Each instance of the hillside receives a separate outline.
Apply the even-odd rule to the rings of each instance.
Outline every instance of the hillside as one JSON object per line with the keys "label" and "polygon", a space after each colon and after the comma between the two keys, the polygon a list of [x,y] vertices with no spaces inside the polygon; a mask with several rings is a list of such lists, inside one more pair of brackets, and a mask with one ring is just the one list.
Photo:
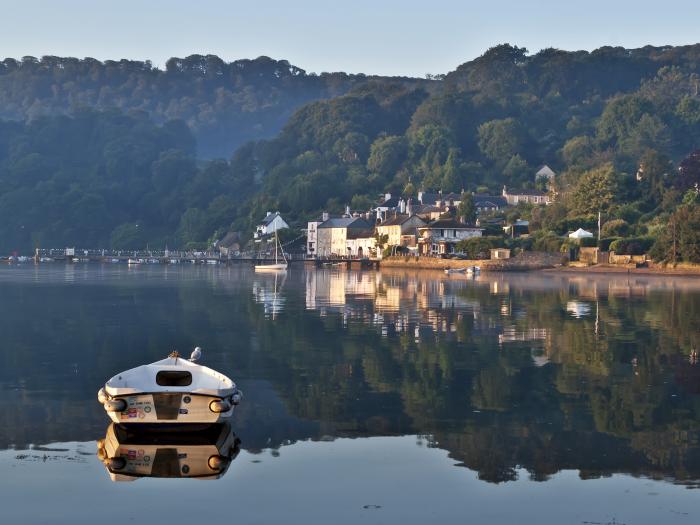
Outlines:
{"label": "hillside", "polygon": [[[30,121],[41,116],[69,115],[80,109],[145,111],[156,124],[178,119],[187,123],[197,141],[199,155],[204,158],[229,157],[234,150],[247,141],[273,137],[298,108],[310,101],[338,96],[348,92],[353,86],[366,82],[367,76],[342,73],[311,74],[285,61],[262,57],[256,59],[226,62],[213,55],[192,55],[185,58],[170,58],[162,71],[147,61],[78,59],[71,57],[46,56],[39,58],[26,56],[19,60],[8,58],[0,62],[0,119]],[[420,80],[403,79],[414,84]]]}
{"label": "hillside", "polygon": [[[5,62],[0,78],[0,115],[21,121],[4,123],[0,143],[0,247],[4,250],[51,244],[95,242],[119,247],[167,242],[180,245],[206,241],[232,228],[247,231],[269,209],[278,209],[297,225],[322,210],[367,209],[385,191],[414,195],[419,190],[499,192],[501,187],[533,187],[536,168],[545,163],[556,170],[557,203],[544,209],[520,209],[517,213],[531,220],[532,230],[562,232],[572,224],[591,225],[599,211],[628,235],[654,240],[680,211],[694,217],[693,196],[688,193],[699,180],[698,161],[687,160],[683,171],[677,169],[681,160],[700,147],[700,46],[629,49],[605,47],[592,52],[569,52],[550,49],[534,54],[508,44],[495,47],[436,81],[376,78],[341,74],[312,76],[282,61],[262,59],[224,64],[214,56],[170,60],[165,71],[154,70],[148,63],[73,61],[53,66],[51,59]],[[84,193],[111,210],[83,237]],[[125,171],[114,160],[115,144],[130,143],[131,126],[151,129],[145,147],[118,149],[125,166],[139,166]],[[77,155],[45,139],[52,136],[89,145],[97,141],[99,154]],[[76,125],[84,101],[94,122],[118,118],[135,123],[124,126],[96,125],[98,131]],[[242,142],[229,161],[195,162],[195,141],[200,152],[216,152]],[[46,215],[44,202],[58,197],[72,199],[74,215]],[[114,199],[123,186],[139,188],[138,198]],[[170,128],[182,131],[176,144],[169,143]],[[250,140],[269,135],[284,122],[280,132],[272,139]],[[168,119],[184,120],[188,128]]]}

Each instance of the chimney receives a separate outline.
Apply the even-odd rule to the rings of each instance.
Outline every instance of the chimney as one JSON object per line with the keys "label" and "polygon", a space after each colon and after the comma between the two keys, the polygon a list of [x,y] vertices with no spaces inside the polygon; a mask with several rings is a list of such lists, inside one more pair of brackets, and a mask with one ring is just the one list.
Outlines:
{"label": "chimney", "polygon": [[385,202],[391,199],[392,196],[391,193],[385,193],[384,197],[385,201]]}
{"label": "chimney", "polygon": [[350,207],[349,205],[346,205],[345,210],[345,214],[348,218],[349,217],[351,216]]}
{"label": "chimney", "polygon": [[269,211],[266,212],[266,217],[269,217],[271,214],[271,212]]}
{"label": "chimney", "polygon": [[413,199],[409,198],[406,207],[406,213],[410,216],[412,216],[413,215],[412,200]]}
{"label": "chimney", "polygon": [[322,214],[322,221],[324,222],[329,220],[329,213],[324,211]]}
{"label": "chimney", "polygon": [[406,203],[404,199],[402,198],[399,202],[399,212],[402,214],[404,214],[406,210]]}

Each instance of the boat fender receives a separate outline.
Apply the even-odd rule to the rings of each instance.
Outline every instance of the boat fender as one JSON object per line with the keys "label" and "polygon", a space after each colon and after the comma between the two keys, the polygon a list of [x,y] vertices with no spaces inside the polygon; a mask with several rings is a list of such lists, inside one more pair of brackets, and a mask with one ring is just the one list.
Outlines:
{"label": "boat fender", "polygon": [[226,412],[232,408],[229,402],[225,400],[216,400],[209,403],[209,407],[212,412],[219,413]]}
{"label": "boat fender", "polygon": [[238,405],[241,401],[243,397],[243,393],[240,391],[235,391],[231,397],[231,401],[234,406]]}
{"label": "boat fender", "polygon": [[98,400],[101,404],[104,404],[109,398],[104,388],[100,388],[100,389],[97,396]]}
{"label": "boat fender", "polygon": [[122,399],[112,399],[110,400],[106,400],[104,403],[105,410],[111,412],[120,412],[124,411],[127,407],[127,402]]}
{"label": "boat fender", "polygon": [[227,460],[223,457],[218,455],[212,455],[208,460],[208,465],[210,469],[217,471],[221,470],[225,465]]}

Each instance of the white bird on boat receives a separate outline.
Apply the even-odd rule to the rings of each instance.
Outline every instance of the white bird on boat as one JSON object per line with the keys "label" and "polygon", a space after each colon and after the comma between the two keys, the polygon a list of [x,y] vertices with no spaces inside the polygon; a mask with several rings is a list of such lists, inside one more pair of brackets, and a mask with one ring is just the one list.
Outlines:
{"label": "white bird on boat", "polygon": [[195,348],[191,355],[189,360],[192,362],[196,362],[200,360],[202,355],[202,352],[200,347],[195,347]]}

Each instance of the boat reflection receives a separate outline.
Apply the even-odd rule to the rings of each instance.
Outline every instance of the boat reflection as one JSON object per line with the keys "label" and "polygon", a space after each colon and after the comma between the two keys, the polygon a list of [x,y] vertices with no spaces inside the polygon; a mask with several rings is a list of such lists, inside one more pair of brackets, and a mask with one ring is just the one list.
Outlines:
{"label": "boat reflection", "polygon": [[147,428],[128,428],[112,422],[107,429],[105,438],[97,441],[97,454],[109,473],[112,481],[133,481],[142,477],[175,478],[217,479],[224,475],[240,450],[240,440],[232,430],[229,423],[191,426],[184,428],[167,425],[154,425]]}

